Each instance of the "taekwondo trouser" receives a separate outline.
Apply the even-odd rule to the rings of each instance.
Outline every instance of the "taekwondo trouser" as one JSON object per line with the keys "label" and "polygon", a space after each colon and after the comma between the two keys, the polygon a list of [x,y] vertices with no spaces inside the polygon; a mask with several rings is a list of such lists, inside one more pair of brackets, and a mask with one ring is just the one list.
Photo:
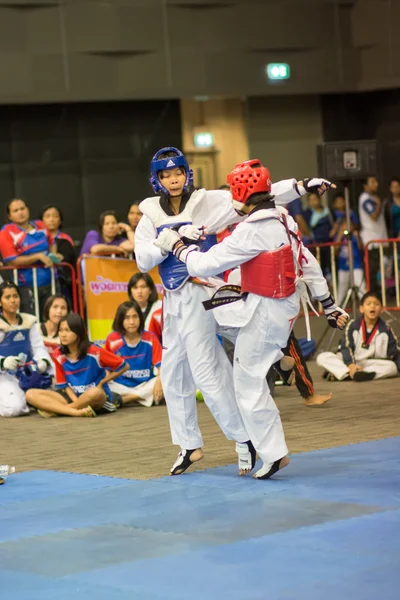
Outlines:
{"label": "taekwondo trouser", "polygon": [[286,346],[294,321],[299,311],[298,298],[294,295],[287,299],[281,300],[274,300],[262,297],[249,322],[240,329],[235,347],[234,364],[234,379],[236,398],[248,433],[260,457],[264,463],[272,463],[284,457],[288,452],[279,411],[271,395],[267,381],[266,376],[272,365],[283,356],[281,348]]}
{"label": "taekwondo trouser", "polygon": [[152,407],[154,400],[153,393],[155,381],[155,377],[149,380],[141,383],[134,387],[129,387],[114,381],[109,382],[109,387],[112,392],[119,394],[122,396],[134,393],[136,395],[141,399],[136,400],[140,404],[147,407]]}
{"label": "taekwondo trouser", "polygon": [[[347,365],[343,361],[341,353],[336,354],[331,352],[323,352],[317,356],[317,364],[332,374],[333,374],[336,379],[341,380],[346,379],[349,375],[349,370]],[[374,379],[378,379],[396,377],[398,373],[396,365],[393,361],[385,359],[375,359],[373,358],[360,361],[356,361],[356,364],[362,368],[365,372],[376,372]]]}
{"label": "taekwondo trouser", "polygon": [[196,390],[200,388],[205,401],[218,424],[227,438],[241,442],[249,440],[235,397],[231,366],[216,335],[216,322],[211,310],[206,312],[201,302],[209,299],[206,289],[200,285],[187,282],[181,289],[173,292],[166,292],[164,302],[163,353],[160,375],[167,406],[173,443],[184,449],[194,449],[203,446],[203,441],[197,419]]}
{"label": "taekwondo trouser", "polygon": [[15,417],[27,414],[30,412],[26,401],[24,392],[20,388],[16,377],[7,373],[0,373],[0,417]]}

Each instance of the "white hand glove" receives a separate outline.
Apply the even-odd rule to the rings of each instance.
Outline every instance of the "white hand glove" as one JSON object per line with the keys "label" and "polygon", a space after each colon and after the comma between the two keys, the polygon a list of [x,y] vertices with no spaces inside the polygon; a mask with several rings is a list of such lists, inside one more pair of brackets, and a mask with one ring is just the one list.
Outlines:
{"label": "white hand glove", "polygon": [[174,247],[176,243],[181,241],[180,235],[175,230],[168,228],[164,228],[160,233],[154,242],[155,245],[165,252],[172,252]]}
{"label": "white hand glove", "polygon": [[200,239],[204,234],[203,228],[198,228],[193,225],[182,225],[178,230],[179,235],[188,239],[196,241]]}
{"label": "white hand glove", "polygon": [[[333,328],[344,329],[346,323],[350,317],[344,310],[337,306],[332,296],[330,295],[323,300],[320,300],[326,317],[329,325]],[[342,315],[346,317],[346,321],[341,325],[338,321]],[[343,321],[343,319],[340,320]]]}
{"label": "white hand glove", "polygon": [[3,369],[5,370],[12,371],[16,370],[19,365],[19,358],[15,356],[7,356],[3,361]]}
{"label": "white hand glove", "polygon": [[333,183],[326,179],[322,178],[304,178],[303,181],[303,186],[299,185],[298,187],[302,196],[306,193],[314,193],[321,196],[333,185],[335,187]]}
{"label": "white hand glove", "polygon": [[49,365],[48,364],[44,359],[40,359],[37,361],[37,365],[40,373],[42,374],[47,370]]}
{"label": "white hand glove", "polygon": [[187,262],[187,258],[190,253],[194,251],[199,251],[199,249],[197,245],[193,245],[187,246],[182,242],[181,244],[177,244],[174,249],[173,252],[177,259],[185,263]]}

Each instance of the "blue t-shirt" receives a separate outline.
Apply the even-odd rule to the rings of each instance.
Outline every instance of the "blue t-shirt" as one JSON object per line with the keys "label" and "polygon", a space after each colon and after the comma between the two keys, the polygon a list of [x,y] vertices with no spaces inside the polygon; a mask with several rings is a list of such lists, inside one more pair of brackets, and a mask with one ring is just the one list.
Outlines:
{"label": "blue t-shirt", "polygon": [[[55,371],[56,389],[63,389],[69,386],[75,393],[79,397],[88,389],[97,385],[106,375],[106,370],[114,371],[121,369],[124,365],[124,360],[102,348],[101,348],[92,343],[85,357],[79,360],[70,360],[67,355],[62,354],[59,348],[56,349],[52,356],[55,367]],[[103,386],[104,391],[109,398],[111,397],[111,392],[107,384]]]}
{"label": "blue t-shirt", "polygon": [[115,380],[118,383],[133,388],[155,377],[154,368],[159,368],[161,364],[162,349],[159,341],[153,333],[148,331],[143,331],[139,342],[134,346],[128,344],[123,335],[117,332],[112,332],[107,338],[105,348],[119,357],[129,364],[129,370]]}

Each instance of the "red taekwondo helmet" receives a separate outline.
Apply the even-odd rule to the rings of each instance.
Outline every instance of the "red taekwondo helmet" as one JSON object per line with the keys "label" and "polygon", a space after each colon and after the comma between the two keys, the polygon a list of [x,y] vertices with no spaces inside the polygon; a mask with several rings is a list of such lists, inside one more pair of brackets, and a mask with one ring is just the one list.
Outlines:
{"label": "red taekwondo helmet", "polygon": [[256,193],[270,193],[272,184],[270,174],[268,169],[262,165],[258,159],[253,159],[236,165],[227,178],[227,182],[229,183],[232,197],[232,202],[235,209],[240,211],[246,203],[250,196]]}

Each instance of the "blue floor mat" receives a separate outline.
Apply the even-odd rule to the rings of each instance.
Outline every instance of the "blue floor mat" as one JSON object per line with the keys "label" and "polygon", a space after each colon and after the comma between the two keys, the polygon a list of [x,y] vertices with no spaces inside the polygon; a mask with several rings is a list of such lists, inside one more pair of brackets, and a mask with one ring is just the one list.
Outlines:
{"label": "blue floor mat", "polygon": [[399,565],[400,541],[400,437],[296,455],[290,465],[272,480],[261,482],[248,477],[238,478],[235,465],[186,474],[180,477],[141,481],[65,473],[38,471],[13,475],[0,490],[0,553],[1,593],[4,600],[61,600],[65,598],[163,600],[263,599],[280,600],[377,600],[398,600],[400,585]]}

